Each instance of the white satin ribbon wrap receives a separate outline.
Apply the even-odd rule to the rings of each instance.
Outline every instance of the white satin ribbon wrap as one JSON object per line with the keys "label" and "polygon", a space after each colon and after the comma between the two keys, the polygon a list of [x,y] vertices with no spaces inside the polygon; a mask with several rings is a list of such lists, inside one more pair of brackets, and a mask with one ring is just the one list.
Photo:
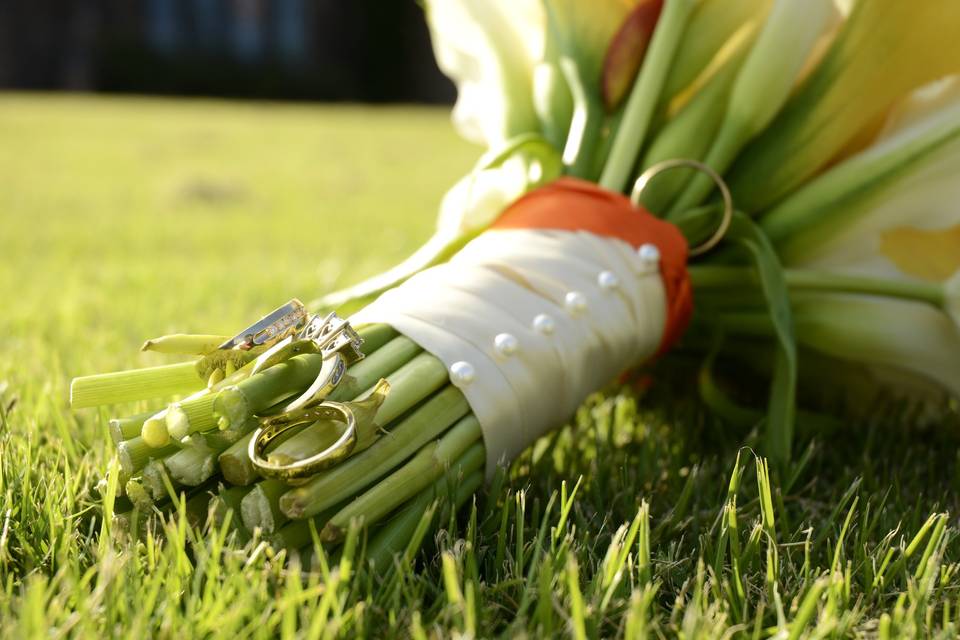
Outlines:
{"label": "white satin ribbon wrap", "polygon": [[[350,319],[354,326],[376,322],[389,324],[440,359],[449,368],[458,362],[469,362],[475,373],[472,382],[459,384],[482,428],[487,457],[487,477],[491,477],[499,463],[508,462],[543,434],[567,421],[587,396],[630,367],[652,356],[657,351],[666,324],[667,300],[658,265],[643,261],[627,242],[586,232],[511,229],[487,231],[471,242],[448,263],[425,270],[389,292]],[[494,345],[497,335],[508,334],[516,339],[517,351],[506,355]],[[534,327],[534,319],[543,313],[553,321],[552,332]],[[569,297],[585,305],[570,304]]]}

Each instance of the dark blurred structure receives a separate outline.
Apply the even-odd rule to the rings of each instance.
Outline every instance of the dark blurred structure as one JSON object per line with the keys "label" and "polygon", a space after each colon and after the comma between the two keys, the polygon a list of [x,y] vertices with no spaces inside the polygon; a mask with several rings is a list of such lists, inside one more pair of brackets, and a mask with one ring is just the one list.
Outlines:
{"label": "dark blurred structure", "polygon": [[421,7],[413,0],[0,0],[0,88],[82,90],[291,99],[423,102],[451,102],[455,96],[452,85],[436,68]]}

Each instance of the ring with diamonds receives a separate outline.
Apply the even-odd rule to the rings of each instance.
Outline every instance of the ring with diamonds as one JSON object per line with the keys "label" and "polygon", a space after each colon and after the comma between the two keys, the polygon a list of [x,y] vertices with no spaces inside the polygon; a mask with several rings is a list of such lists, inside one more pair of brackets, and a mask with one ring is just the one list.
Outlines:
{"label": "ring with diamonds", "polygon": [[308,353],[323,354],[323,365],[316,379],[303,393],[284,407],[283,412],[296,410],[323,400],[336,388],[349,365],[363,359],[364,355],[361,349],[363,340],[347,320],[339,318],[334,312],[324,316],[313,316],[302,329],[275,344],[257,358],[251,371],[252,375],[285,361],[294,356]]}

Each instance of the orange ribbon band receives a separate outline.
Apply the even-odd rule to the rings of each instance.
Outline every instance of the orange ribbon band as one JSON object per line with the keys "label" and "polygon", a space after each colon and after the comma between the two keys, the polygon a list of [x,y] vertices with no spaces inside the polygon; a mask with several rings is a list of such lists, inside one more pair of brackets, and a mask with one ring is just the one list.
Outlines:
{"label": "orange ribbon band", "polygon": [[491,227],[495,229],[544,229],[578,231],[587,231],[601,236],[617,238],[628,243],[636,249],[647,242],[655,245],[661,254],[660,271],[667,297],[667,319],[658,354],[663,353],[678,340],[688,325],[692,311],[692,288],[687,270],[688,244],[676,226],[657,218],[644,209],[637,207],[621,194],[608,191],[591,182],[569,177],[564,177],[522,196],[508,208]]}

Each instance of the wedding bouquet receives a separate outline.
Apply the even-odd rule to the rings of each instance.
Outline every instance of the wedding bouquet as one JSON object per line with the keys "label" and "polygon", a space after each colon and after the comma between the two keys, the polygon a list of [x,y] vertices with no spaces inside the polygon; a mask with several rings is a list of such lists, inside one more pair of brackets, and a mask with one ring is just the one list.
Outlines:
{"label": "wedding bouquet", "polygon": [[[708,404],[730,418],[762,422],[764,453],[780,466],[790,463],[799,373],[811,373],[825,386],[853,387],[857,375],[905,394],[960,397],[960,86],[960,3],[950,0],[860,0],[853,5],[825,0],[430,0],[425,4],[437,61],[460,89],[453,120],[461,133],[489,150],[444,199],[435,236],[409,260],[378,277],[305,306],[294,299],[235,336],[175,335],[148,341],[143,349],[199,357],[186,363],[78,378],[71,390],[74,408],[143,400],[165,401],[149,412],[110,421],[118,456],[102,488],[106,512],[132,527],[150,509],[178,500],[187,513],[212,514],[243,537],[262,535],[282,549],[336,548],[352,524],[369,529],[368,557],[379,563],[426,534],[438,500],[455,507],[542,435],[564,423],[591,392],[677,345],[705,356],[701,387]],[[709,364],[719,353],[749,361],[770,378],[766,415],[731,403],[712,380]]]}

